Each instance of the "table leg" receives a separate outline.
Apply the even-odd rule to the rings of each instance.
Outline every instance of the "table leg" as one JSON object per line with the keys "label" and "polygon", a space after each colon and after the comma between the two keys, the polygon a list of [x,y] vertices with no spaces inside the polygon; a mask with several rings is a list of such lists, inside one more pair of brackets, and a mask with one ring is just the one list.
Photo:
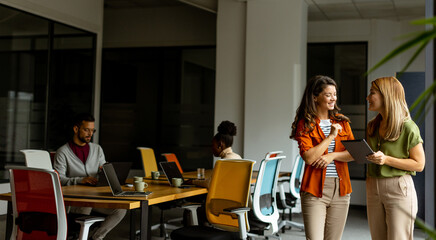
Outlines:
{"label": "table leg", "polygon": [[140,210],[141,211],[140,216],[140,239],[142,240],[146,240],[144,239],[150,240],[151,238],[151,226],[148,224],[151,223],[150,218],[149,220],[151,213],[151,209],[149,208],[148,201],[141,201],[141,205]]}
{"label": "table leg", "polygon": [[130,212],[130,240],[135,240],[136,238],[136,209],[131,209]]}
{"label": "table leg", "polygon": [[11,238],[12,231],[13,227],[13,217],[12,202],[10,201],[8,201],[7,206],[6,227],[5,232],[5,239],[8,240]]}

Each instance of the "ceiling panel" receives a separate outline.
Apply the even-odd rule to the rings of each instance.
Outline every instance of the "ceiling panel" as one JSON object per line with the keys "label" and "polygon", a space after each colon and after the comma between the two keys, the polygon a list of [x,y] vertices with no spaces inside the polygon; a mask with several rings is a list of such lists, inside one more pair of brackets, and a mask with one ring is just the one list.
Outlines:
{"label": "ceiling panel", "polygon": [[[304,0],[308,5],[308,15],[309,21],[345,20],[346,19],[379,19],[400,20],[417,19],[425,17],[425,0]],[[186,4],[178,0],[105,0],[105,8],[115,9],[136,8],[166,7],[184,5],[194,7],[196,4]],[[211,2],[215,0],[207,0]],[[191,0],[184,0],[188,2]]]}

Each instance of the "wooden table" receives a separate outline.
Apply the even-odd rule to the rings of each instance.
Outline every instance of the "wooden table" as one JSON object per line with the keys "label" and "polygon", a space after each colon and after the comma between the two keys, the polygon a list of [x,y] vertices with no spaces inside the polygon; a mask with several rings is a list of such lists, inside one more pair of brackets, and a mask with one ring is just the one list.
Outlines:
{"label": "wooden table", "polygon": [[[151,216],[151,210],[149,206],[156,204],[203,194],[207,194],[207,189],[194,187],[190,188],[179,188],[171,187],[166,181],[160,181],[144,180],[149,184],[148,191],[152,191],[153,193],[147,196],[125,196],[121,197],[117,196],[113,196],[109,187],[96,187],[81,185],[62,186],[64,197],[64,201],[66,205],[74,206],[100,208],[117,208],[133,210],[138,209],[140,210],[140,231],[141,239],[151,239],[151,230],[149,225]],[[130,218],[130,239],[135,239],[135,211],[131,211]],[[10,193],[8,194],[0,194],[0,200],[12,201]],[[133,191],[133,187],[123,187],[123,190],[128,190]],[[12,208],[8,208],[8,214],[12,212]],[[12,221],[8,221],[8,226],[13,223]]]}
{"label": "wooden table", "polygon": [[[138,208],[140,211],[140,230],[141,239],[151,239],[151,231],[150,226],[151,210],[148,206],[161,203],[203,194],[207,194],[207,189],[194,187],[190,188],[177,188],[169,186],[168,182],[162,181],[158,182],[150,180],[145,180],[149,185],[147,190],[153,192],[147,196],[125,196],[121,197],[117,196],[113,196],[109,187],[93,187],[81,185],[72,185],[63,187],[63,193],[65,197],[75,197],[88,199],[113,200],[138,201],[140,205]],[[131,211],[131,224],[130,229],[131,239],[134,239],[135,228],[134,219],[134,211]],[[123,191],[134,191],[133,187],[127,187],[123,186]]]}

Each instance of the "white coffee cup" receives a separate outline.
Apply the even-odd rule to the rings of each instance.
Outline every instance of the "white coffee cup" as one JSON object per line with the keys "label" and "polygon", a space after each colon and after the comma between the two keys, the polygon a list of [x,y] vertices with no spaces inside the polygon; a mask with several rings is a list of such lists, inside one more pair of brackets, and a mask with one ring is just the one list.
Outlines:
{"label": "white coffee cup", "polygon": [[152,171],[151,173],[153,181],[154,180],[160,179],[159,178],[160,174],[159,171]]}
{"label": "white coffee cup", "polygon": [[182,178],[172,178],[172,185],[175,187],[179,187],[181,186],[183,181]]}
{"label": "white coffee cup", "polygon": [[135,191],[140,192],[144,192],[144,189],[148,187],[148,184],[142,181],[135,181],[134,184]]}
{"label": "white coffee cup", "polygon": [[141,176],[134,176],[133,179],[134,183],[136,181],[143,181],[143,177]]}

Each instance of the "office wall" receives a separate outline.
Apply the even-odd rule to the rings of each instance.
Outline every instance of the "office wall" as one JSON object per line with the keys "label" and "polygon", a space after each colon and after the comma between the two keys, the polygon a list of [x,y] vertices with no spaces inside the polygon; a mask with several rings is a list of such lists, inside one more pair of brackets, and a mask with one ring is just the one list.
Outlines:
{"label": "office wall", "polygon": [[76,0],[72,1],[68,0],[0,0],[0,3],[18,9],[28,12],[75,27],[92,32],[97,33],[101,32],[103,24],[103,0]]}
{"label": "office wall", "polygon": [[[95,33],[97,36],[97,49],[95,81],[96,86],[94,94],[94,114],[97,120],[99,119],[100,86],[101,53],[103,21],[103,0],[76,0],[72,1],[68,0],[0,0],[0,4],[2,4],[43,17],[84,30]],[[10,192],[9,184],[0,184],[0,192]],[[6,202],[0,202],[0,214],[6,214]],[[98,135],[93,139],[98,143]]]}
{"label": "office wall", "polygon": [[194,46],[205,45],[214,46],[216,43],[216,14],[189,6],[179,6],[175,7],[166,7],[146,8],[132,9],[110,10],[112,9],[105,10],[104,23],[104,37],[103,48],[130,47],[144,47],[167,46]]}

